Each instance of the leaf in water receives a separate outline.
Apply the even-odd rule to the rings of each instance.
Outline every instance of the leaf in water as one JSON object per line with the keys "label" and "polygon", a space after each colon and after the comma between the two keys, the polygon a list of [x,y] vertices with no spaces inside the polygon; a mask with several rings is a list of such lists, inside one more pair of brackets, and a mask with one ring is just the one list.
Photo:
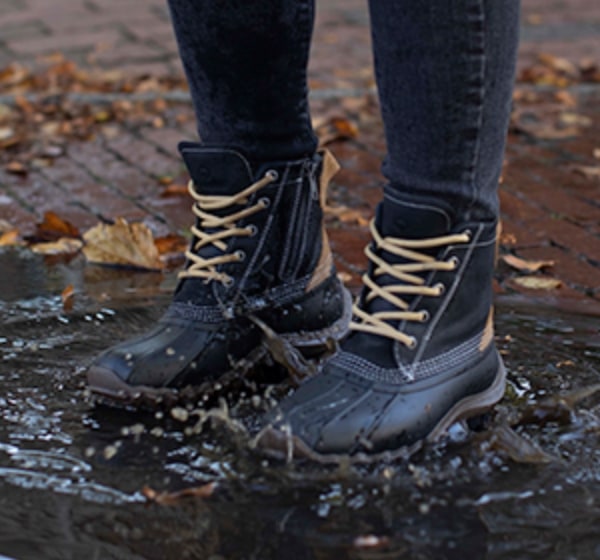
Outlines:
{"label": "leaf in water", "polygon": [[201,486],[187,488],[176,492],[158,492],[148,486],[144,486],[141,491],[148,501],[161,505],[166,506],[176,505],[186,498],[199,498],[204,499],[212,496],[218,485],[215,481]]}
{"label": "leaf in water", "polygon": [[549,422],[556,422],[562,425],[570,424],[571,420],[571,414],[578,403],[583,400],[600,392],[600,384],[596,384],[591,386],[575,390],[566,394],[549,396],[536,403],[530,404],[521,412],[514,425],[536,424],[542,426]]}
{"label": "leaf in water", "polygon": [[35,253],[45,255],[67,255],[77,253],[83,246],[83,242],[79,239],[63,237],[55,241],[41,242],[30,245],[30,249]]}
{"label": "leaf in water", "polygon": [[72,310],[74,301],[74,296],[75,292],[72,284],[69,284],[63,291],[61,294],[61,297],[63,305],[63,309],[66,313]]}
{"label": "leaf in water", "polygon": [[539,260],[535,261],[523,259],[512,254],[502,255],[501,259],[507,264],[518,270],[526,272],[536,272],[546,267],[550,267],[554,266],[554,261],[548,260]]}
{"label": "leaf in water", "polygon": [[514,278],[513,281],[520,286],[528,289],[541,290],[552,290],[560,288],[562,285],[562,281],[556,278],[540,276],[525,276]]}
{"label": "leaf in water", "polygon": [[72,224],[68,221],[60,217],[55,213],[51,211],[44,212],[44,217],[42,222],[36,225],[36,231],[31,238],[32,241],[41,242],[58,240],[62,238],[80,238],[81,236],[79,230]]}
{"label": "leaf in water", "polygon": [[130,224],[123,218],[117,218],[113,225],[99,224],[83,234],[85,244],[83,250],[88,261],[96,264],[131,267],[149,270],[159,270],[163,268],[151,231],[145,224],[139,222]]}
{"label": "leaf in water", "polygon": [[520,435],[507,425],[503,424],[494,428],[491,434],[490,440],[490,444],[492,448],[505,453],[515,462],[532,464],[549,463],[555,461],[556,459],[542,450],[538,445],[526,438]]}

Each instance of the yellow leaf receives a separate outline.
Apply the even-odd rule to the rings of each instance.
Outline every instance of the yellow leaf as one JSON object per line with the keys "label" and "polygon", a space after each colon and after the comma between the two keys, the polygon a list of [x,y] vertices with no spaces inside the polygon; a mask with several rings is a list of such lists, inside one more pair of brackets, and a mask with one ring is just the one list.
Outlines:
{"label": "yellow leaf", "polygon": [[163,266],[150,229],[144,223],[135,223],[129,224],[124,218],[117,218],[113,225],[99,224],[86,232],[83,236],[86,244],[83,249],[85,255],[89,262],[98,264],[129,267],[151,270],[160,270]]}
{"label": "yellow leaf", "polygon": [[77,253],[82,248],[83,244],[79,239],[69,238],[64,237],[57,240],[58,241],[36,243],[30,246],[31,250],[37,254],[50,255],[60,255]]}
{"label": "yellow leaf", "polygon": [[20,244],[18,230],[14,229],[5,232],[0,235],[0,246],[11,246]]}
{"label": "yellow leaf", "polygon": [[555,278],[539,276],[522,276],[514,279],[514,282],[520,286],[525,288],[539,290],[553,290],[562,287],[562,282]]}
{"label": "yellow leaf", "polygon": [[501,257],[504,262],[510,266],[518,270],[528,272],[536,272],[546,267],[550,267],[554,265],[554,261],[548,260],[539,260],[535,261],[523,259],[513,255],[508,254]]}

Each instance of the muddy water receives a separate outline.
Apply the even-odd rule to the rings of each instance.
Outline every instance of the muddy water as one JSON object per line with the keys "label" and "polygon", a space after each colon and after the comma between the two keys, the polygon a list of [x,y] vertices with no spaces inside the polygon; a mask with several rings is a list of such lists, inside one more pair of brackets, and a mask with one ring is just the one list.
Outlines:
{"label": "muddy water", "polygon": [[[85,267],[77,261],[49,266],[33,255],[8,251],[0,255],[0,557],[19,559],[165,559],[172,558],[231,559],[546,558],[600,558],[600,396],[577,393],[600,382],[599,318],[558,315],[547,310],[499,309],[497,338],[511,377],[504,402],[477,433],[456,425],[447,441],[422,450],[407,460],[366,466],[323,467],[267,461],[251,452],[241,427],[217,420],[195,430],[196,423],[170,411],[138,413],[93,406],[86,397],[81,369],[97,351],[125,335],[141,330],[165,308],[174,279]],[[224,398],[232,416],[248,425],[268,403],[269,398],[249,398]],[[167,496],[167,503],[149,503],[141,489],[169,492],[218,483],[208,498]],[[73,310],[64,311],[59,293],[70,283],[77,289]]]}

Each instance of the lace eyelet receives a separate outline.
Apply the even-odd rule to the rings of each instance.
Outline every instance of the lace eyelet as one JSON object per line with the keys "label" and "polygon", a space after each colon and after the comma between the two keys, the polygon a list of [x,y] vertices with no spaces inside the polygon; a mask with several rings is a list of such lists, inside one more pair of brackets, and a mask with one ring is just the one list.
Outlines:
{"label": "lace eyelet", "polygon": [[420,313],[421,313],[420,322],[425,323],[430,320],[430,313],[426,310],[421,310]]}
{"label": "lace eyelet", "polygon": [[469,229],[465,229],[467,230],[463,231],[463,235],[466,235],[468,237],[468,241],[466,242],[470,242],[472,238],[472,231]]}
{"label": "lace eyelet", "polygon": [[246,253],[242,250],[238,250],[234,253],[237,258],[239,262],[243,262],[246,258]]}
{"label": "lace eyelet", "polygon": [[414,337],[410,337],[410,339],[408,343],[407,342],[407,347],[411,350],[413,350],[417,348],[418,342],[416,338]]}
{"label": "lace eyelet", "polygon": [[460,260],[458,257],[454,256],[453,256],[447,261],[446,262],[453,265],[453,269],[451,270],[455,270],[460,264]]}
{"label": "lace eyelet", "polygon": [[258,233],[258,228],[257,226],[253,224],[249,224],[246,228],[247,229],[249,233],[249,237],[255,237]]}
{"label": "lace eyelet", "polygon": [[269,198],[265,197],[261,197],[258,202],[258,203],[262,205],[262,207],[266,209],[267,208],[271,205],[271,201]]}
{"label": "lace eyelet", "polygon": [[233,278],[231,277],[229,277],[223,281],[223,285],[227,288],[231,288],[234,284],[235,282]]}
{"label": "lace eyelet", "polygon": [[434,288],[438,290],[438,296],[440,296],[444,294],[446,290],[446,289],[445,285],[440,282],[435,285]]}
{"label": "lace eyelet", "polygon": [[267,171],[265,175],[271,179],[272,181],[276,181],[279,177],[279,173],[275,170],[271,169]]}

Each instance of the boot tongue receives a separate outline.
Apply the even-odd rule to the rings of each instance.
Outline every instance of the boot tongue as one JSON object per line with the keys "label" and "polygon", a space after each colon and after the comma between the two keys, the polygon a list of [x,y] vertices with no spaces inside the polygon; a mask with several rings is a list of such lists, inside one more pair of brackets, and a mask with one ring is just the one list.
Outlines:
{"label": "boot tongue", "polygon": [[[212,147],[190,142],[182,142],[178,147],[190,174],[196,193],[204,195],[231,196],[247,188],[253,183],[253,175],[251,167],[246,158],[236,150],[222,147]],[[180,282],[175,295],[175,302],[193,302],[200,305],[212,305],[215,301],[210,285],[206,284],[204,280],[199,278],[185,278]],[[221,250],[211,243],[194,252],[204,258],[208,259],[224,254]],[[239,205],[212,211],[216,216],[223,216],[240,209]],[[206,233],[211,233],[216,230],[201,228]],[[193,247],[196,239],[191,242]]]}
{"label": "boot tongue", "polygon": [[420,202],[401,200],[395,197],[386,195],[384,204],[379,205],[376,221],[377,229],[383,237],[391,237],[405,239],[424,239],[446,235],[452,226],[450,210],[436,207]]}
{"label": "boot tongue", "polygon": [[233,195],[248,187],[253,181],[253,172],[247,159],[239,152],[228,148],[204,146],[200,144],[188,142],[182,142],[178,147],[194,184],[196,192],[206,195]]}

